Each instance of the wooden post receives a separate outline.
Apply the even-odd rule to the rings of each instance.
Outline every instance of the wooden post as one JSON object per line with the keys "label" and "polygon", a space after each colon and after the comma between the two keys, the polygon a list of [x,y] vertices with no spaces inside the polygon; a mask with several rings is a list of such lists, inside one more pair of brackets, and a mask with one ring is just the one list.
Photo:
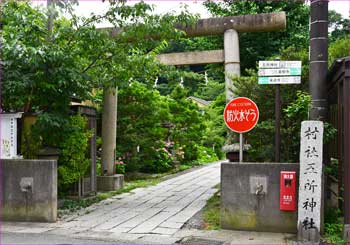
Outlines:
{"label": "wooden post", "polygon": [[275,86],[275,129],[275,162],[279,163],[280,161],[280,154],[281,146],[280,148],[281,142],[280,124],[281,122],[281,104],[280,85],[278,84],[276,85]]}
{"label": "wooden post", "polygon": [[343,107],[343,130],[344,136],[343,134],[344,143],[343,141],[344,153],[343,159],[344,173],[344,224],[350,226],[350,149],[349,151],[350,145],[350,77],[344,79],[343,88],[343,103],[342,101]]}

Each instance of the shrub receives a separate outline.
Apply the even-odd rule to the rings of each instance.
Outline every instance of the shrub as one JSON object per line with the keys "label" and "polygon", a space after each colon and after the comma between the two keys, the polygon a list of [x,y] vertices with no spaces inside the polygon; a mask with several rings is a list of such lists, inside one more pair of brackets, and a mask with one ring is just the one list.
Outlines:
{"label": "shrub", "polygon": [[64,133],[63,142],[59,145],[61,151],[59,159],[58,174],[58,187],[60,192],[66,191],[69,186],[77,181],[84,176],[89,167],[90,163],[89,159],[86,156],[88,145],[88,139],[92,136],[92,132],[87,130],[86,127],[87,120],[80,115],[74,115],[69,118],[68,125]]}

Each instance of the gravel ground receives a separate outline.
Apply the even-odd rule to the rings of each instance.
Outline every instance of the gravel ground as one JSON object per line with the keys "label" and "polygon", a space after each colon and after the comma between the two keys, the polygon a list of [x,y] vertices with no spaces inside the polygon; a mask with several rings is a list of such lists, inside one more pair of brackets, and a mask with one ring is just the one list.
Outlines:
{"label": "gravel ground", "polygon": [[205,226],[202,215],[203,213],[202,209],[201,211],[197,212],[190,220],[188,220],[182,228],[183,229],[200,229],[200,230],[204,229]]}

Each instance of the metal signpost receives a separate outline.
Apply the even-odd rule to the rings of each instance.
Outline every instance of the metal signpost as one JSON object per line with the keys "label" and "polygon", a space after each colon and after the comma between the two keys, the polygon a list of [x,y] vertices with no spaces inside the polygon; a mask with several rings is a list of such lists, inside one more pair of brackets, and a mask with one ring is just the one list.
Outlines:
{"label": "metal signpost", "polygon": [[239,158],[239,162],[243,162],[243,133],[247,132],[254,128],[258,121],[259,117],[259,111],[257,105],[253,101],[248,98],[244,97],[237,97],[229,102],[226,106],[224,110],[224,119],[226,124],[229,129],[235,132],[240,134],[240,145]]}
{"label": "metal signpost", "polygon": [[258,83],[262,85],[271,84],[276,86],[275,99],[275,117],[276,121],[275,128],[275,161],[280,163],[280,147],[281,143],[280,128],[281,107],[280,84],[301,84],[301,61],[275,61],[259,61]]}

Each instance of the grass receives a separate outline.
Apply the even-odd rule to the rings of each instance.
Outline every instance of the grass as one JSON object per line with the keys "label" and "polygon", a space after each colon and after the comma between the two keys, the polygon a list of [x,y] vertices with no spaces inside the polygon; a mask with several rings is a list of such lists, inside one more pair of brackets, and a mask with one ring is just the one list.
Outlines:
{"label": "grass", "polygon": [[204,225],[206,230],[220,230],[220,199],[219,192],[220,194],[219,190],[215,195],[208,200],[206,206],[204,207],[202,217],[203,217]]}

